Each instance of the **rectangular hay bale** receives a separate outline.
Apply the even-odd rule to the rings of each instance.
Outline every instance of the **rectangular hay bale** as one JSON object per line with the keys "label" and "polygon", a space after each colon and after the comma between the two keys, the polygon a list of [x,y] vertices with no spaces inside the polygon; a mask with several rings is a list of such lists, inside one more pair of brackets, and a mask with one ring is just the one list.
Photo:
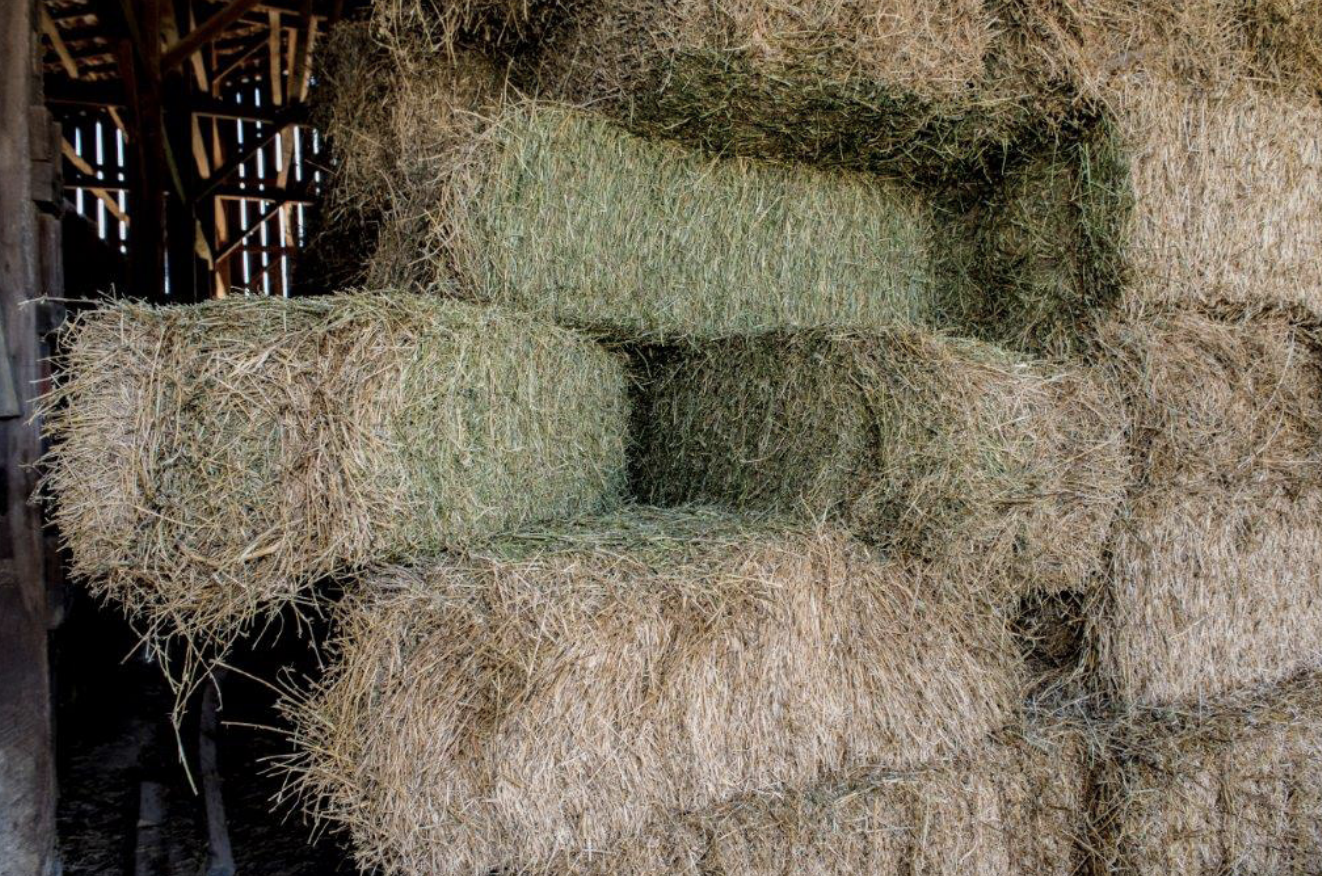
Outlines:
{"label": "rectangular hay bale", "polygon": [[[1136,62],[1093,83],[1095,119],[1080,136],[1039,150],[1010,171],[978,218],[965,285],[991,290],[994,294],[954,296],[963,320],[978,328],[979,335],[1051,354],[1079,349],[1080,317],[1100,309],[1140,310],[1149,303],[1271,302],[1300,305],[1322,313],[1322,107],[1315,95],[1274,88],[1243,70],[1208,81],[1187,71],[1156,70]],[[1141,45],[1130,48],[1135,57],[1146,57]]]}
{"label": "rectangular hay bale", "polygon": [[1082,587],[1101,564],[1106,535],[1129,479],[1124,417],[1102,385],[1084,370],[1031,361],[987,344],[908,329],[873,332],[808,332],[730,339],[678,348],[660,366],[642,404],[645,417],[634,466],[637,491],[651,502],[713,501],[745,509],[836,517],[863,539],[893,552],[946,562],[965,589],[1056,590]]}
{"label": "rectangular hay bale", "polygon": [[1268,876],[1316,873],[1322,864],[1322,678],[1312,672],[1279,686],[1205,708],[1201,714],[1156,713],[1132,718],[1115,736],[1109,772],[1103,791],[1100,856],[1107,871],[1149,876],[1209,876],[1231,872]]}
{"label": "rectangular hay bale", "polygon": [[1317,320],[1297,308],[1225,306],[1218,308],[1150,308],[1143,318],[1116,320],[1101,330],[1105,359],[1131,413],[1138,484],[1117,524],[1107,596],[1089,621],[1089,635],[1097,650],[1102,677],[1124,704],[1197,703],[1243,686],[1278,680],[1303,668],[1322,666],[1322,405],[1322,335]]}
{"label": "rectangular hay bale", "polygon": [[707,509],[634,509],[560,530],[527,534],[418,569],[389,571],[344,612],[337,668],[294,712],[302,758],[293,768],[314,809],[351,829],[360,864],[390,873],[480,873],[496,868],[530,871],[621,847],[658,819],[761,788],[800,783],[867,764],[904,770],[953,753],[1018,720],[1022,662],[1001,617],[972,601],[942,597],[930,570],[881,561],[838,531],[751,521]]}
{"label": "rectangular hay bale", "polygon": [[954,758],[907,771],[871,770],[799,788],[772,789],[738,796],[707,809],[673,816],[613,854],[605,851],[548,871],[560,874],[666,874],[700,876],[843,876],[908,873],[984,876],[1065,876],[1079,872],[1086,827],[1087,739],[1073,727],[1031,727],[1027,735],[1007,732]]}
{"label": "rectangular hay bale", "polygon": [[234,298],[191,306],[153,307],[126,301],[79,317],[67,334],[61,383],[45,405],[53,448],[46,460],[56,523],[71,552],[73,568],[98,594],[118,601],[154,635],[182,635],[196,645],[223,644],[260,616],[301,598],[315,580],[369,562],[430,553],[535,521],[600,510],[618,501],[623,483],[628,404],[623,366],[613,355],[567,331],[499,310],[419,296],[361,295],[294,300]]}
{"label": "rectangular hay bale", "polygon": [[416,279],[454,294],[527,310],[562,324],[618,336],[662,338],[686,335],[713,336],[795,326],[924,323],[935,317],[932,206],[909,191],[879,178],[739,159],[713,158],[671,143],[648,141],[583,110],[512,99],[498,104],[462,145],[421,159],[434,178],[420,189],[421,203],[401,207],[413,217],[394,237],[387,235],[375,258],[384,266],[412,263]]}

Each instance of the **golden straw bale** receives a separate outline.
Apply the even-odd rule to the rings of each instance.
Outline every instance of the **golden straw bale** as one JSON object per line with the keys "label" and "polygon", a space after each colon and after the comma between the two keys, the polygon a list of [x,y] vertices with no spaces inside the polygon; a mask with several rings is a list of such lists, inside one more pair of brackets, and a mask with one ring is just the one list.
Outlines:
{"label": "golden straw bale", "polygon": [[1099,858],[1106,872],[1179,876],[1210,876],[1227,873],[1284,874],[1315,873],[1322,858],[1322,679],[1315,673],[1297,677],[1272,690],[1247,692],[1234,699],[1188,713],[1157,713],[1133,717],[1114,734],[1112,761],[1101,785]]}
{"label": "golden straw bale", "polygon": [[294,712],[302,758],[291,766],[317,812],[350,828],[360,864],[393,873],[483,873],[492,868],[532,869],[620,847],[667,813],[701,809],[748,790],[806,783],[862,765],[907,770],[976,742],[1019,716],[1021,660],[1001,617],[976,603],[940,595],[949,589],[921,568],[883,562],[837,531],[756,522],[707,509],[636,509],[557,530],[523,535],[417,569],[388,571],[343,611],[338,667]]}

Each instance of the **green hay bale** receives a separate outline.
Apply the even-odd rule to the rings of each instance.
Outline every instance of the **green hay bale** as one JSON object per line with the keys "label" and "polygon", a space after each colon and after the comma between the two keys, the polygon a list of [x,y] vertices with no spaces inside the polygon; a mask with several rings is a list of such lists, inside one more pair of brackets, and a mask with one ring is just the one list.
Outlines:
{"label": "green hay bale", "polygon": [[1322,678],[1312,672],[1273,689],[1255,691],[1188,713],[1154,713],[1131,717],[1114,736],[1112,759],[1101,783],[1099,865],[1106,872],[1182,876],[1224,873],[1286,874],[1315,872],[1322,857]]}
{"label": "green hay bale", "polygon": [[786,784],[805,784],[865,765],[905,770],[953,753],[1018,720],[1021,662],[1000,616],[967,600],[940,596],[951,589],[925,568],[883,562],[838,531],[747,520],[707,509],[637,509],[456,554],[420,569],[387,571],[342,613],[338,664],[306,701],[292,705],[300,757],[290,767],[314,811],[350,828],[360,865],[390,873],[484,873],[500,867],[523,873],[614,851],[668,814],[709,807],[735,794]]}
{"label": "green hay bale", "polygon": [[302,300],[236,299],[185,307],[155,308],[129,302],[102,308],[77,320],[68,333],[61,383],[45,405],[53,448],[46,460],[55,521],[71,554],[73,571],[99,595],[119,603],[153,638],[181,637],[194,650],[224,646],[253,621],[303,597],[316,579],[372,562],[435,552],[533,521],[592,511],[616,499],[622,485],[627,403],[622,365],[593,344],[519,315],[439,299],[363,294]]}
{"label": "green hay bale", "polygon": [[707,336],[807,325],[874,325],[927,320],[932,306],[930,259],[932,212],[914,195],[872,178],[739,160],[715,160],[670,144],[645,141],[585,112],[528,103],[511,103],[473,144],[434,217],[432,238],[448,248],[461,293],[523,309],[571,326],[637,337]]}
{"label": "green hay bale", "polygon": [[1082,858],[1076,847],[1085,834],[1085,769],[1088,747],[1084,733],[1067,724],[1029,728],[1027,734],[1005,733],[955,758],[908,771],[872,770],[802,788],[776,788],[738,796],[710,808],[672,817],[616,852],[603,852],[568,870],[577,874],[687,874],[707,876],[851,876],[862,873],[977,874],[981,876],[1068,876],[1077,872]]}
{"label": "green hay bale", "polygon": [[1101,330],[1104,363],[1123,392],[1132,423],[1138,483],[1118,523],[1105,598],[1088,619],[1088,634],[1097,652],[1097,669],[1110,695],[1127,704],[1197,703],[1240,687],[1274,681],[1322,661],[1322,529],[1322,339],[1316,319],[1298,309],[1228,305],[1215,309],[1152,308],[1140,319],[1120,319]]}
{"label": "green hay bale", "polygon": [[635,468],[638,492],[652,502],[716,501],[742,508],[838,517],[860,537],[889,551],[945,562],[963,570],[961,586],[1020,593],[1082,586],[1101,563],[1105,536],[1129,478],[1122,417],[1107,392],[1087,373],[1024,360],[990,345],[903,329],[872,333],[812,332],[729,339],[680,349],[659,370],[649,390]]}

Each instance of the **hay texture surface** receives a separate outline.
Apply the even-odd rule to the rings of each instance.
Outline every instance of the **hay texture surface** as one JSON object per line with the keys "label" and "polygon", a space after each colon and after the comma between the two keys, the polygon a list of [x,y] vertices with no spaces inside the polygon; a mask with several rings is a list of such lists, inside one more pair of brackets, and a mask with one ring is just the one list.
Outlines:
{"label": "hay texture surface", "polygon": [[[1322,33],[1322,6],[1287,2],[1100,3],[1034,3],[1021,4],[1016,27],[1043,68],[1083,95],[1097,119],[1086,136],[1066,139],[1008,172],[982,225],[973,281],[1001,289],[1001,297],[972,298],[974,304],[1003,300],[1016,311],[1056,298],[1090,308],[1119,301],[1132,310],[1152,302],[1277,301],[1322,309],[1322,109],[1315,87],[1302,86],[1288,70],[1296,51],[1282,47],[1288,32],[1305,44]],[[1011,320],[1010,325],[1044,323],[1048,352],[1062,349],[1049,323],[1057,307],[1035,320]],[[994,308],[986,335],[1014,340],[997,332]],[[1300,65],[1314,77],[1321,68]]]}
{"label": "hay texture surface", "polygon": [[718,4],[699,0],[598,0],[582,4],[547,36],[542,51],[521,77],[540,94],[602,108],[634,128],[718,151],[854,168],[922,182],[956,182],[962,173],[990,169],[1014,142],[1049,122],[1042,96],[1013,65],[1000,61],[1002,26],[990,5],[973,0],[933,4],[900,0],[742,0]]}
{"label": "hay texture surface", "polygon": [[483,874],[493,868],[534,869],[612,851],[670,812],[702,808],[753,789],[810,782],[832,772],[868,764],[904,770],[946,755],[1017,719],[1020,661],[999,617],[971,603],[937,598],[944,588],[921,569],[883,563],[839,532],[754,524],[715,511],[639,509],[556,532],[532,534],[418,569],[389,572],[345,613],[339,666],[296,712],[303,760],[295,765],[302,787],[323,815],[350,826],[361,865],[395,873]]}
{"label": "hay texture surface", "polygon": [[621,488],[627,405],[622,368],[608,353],[568,333],[519,316],[443,300],[369,294],[304,300],[236,299],[185,307],[155,308],[127,302],[90,312],[69,330],[63,382],[46,404],[54,448],[47,460],[56,521],[71,552],[74,571],[103,596],[117,601],[152,634],[181,634],[198,644],[226,640],[245,624],[295,598],[309,582],[366,562],[424,554],[533,521],[601,509]]}
{"label": "hay texture surface", "polygon": [[1276,689],[1221,704],[1202,714],[1153,714],[1133,721],[1115,736],[1101,835],[1101,856],[1109,872],[1195,876],[1232,873],[1275,874],[1317,873],[1322,856],[1322,677],[1303,675]]}
{"label": "hay texture surface", "polygon": [[930,253],[931,209],[913,195],[874,178],[748,161],[713,159],[672,144],[647,141],[586,112],[512,100],[460,154],[430,216],[429,245],[445,251],[434,267],[451,271],[459,293],[528,310],[567,325],[636,336],[716,335],[779,327],[818,325],[873,325],[928,320],[932,310]]}
{"label": "hay texture surface", "polygon": [[767,790],[741,795],[707,809],[669,819],[615,854],[594,855],[572,873],[687,874],[707,876],[852,876],[856,874],[912,873],[987,876],[1067,876],[1076,872],[1081,859],[1075,847],[1084,834],[1086,742],[1081,734],[1063,725],[1032,730],[1030,739],[1011,733],[975,747],[960,756],[913,770],[872,770],[799,788]]}
{"label": "hay texture surface", "polygon": [[1304,667],[1322,665],[1322,492],[1319,487],[1322,466],[1322,350],[1316,321],[1298,309],[1229,306],[1211,310],[1167,309],[1110,324],[1102,333],[1117,384],[1126,388],[1133,424],[1139,483],[1117,528],[1107,604],[1092,620],[1102,674],[1127,703],[1195,702],[1242,686],[1276,680]]}
{"label": "hay texture surface", "polygon": [[1080,587],[1100,567],[1107,531],[1128,482],[1123,416],[1102,385],[1086,372],[1024,360],[986,344],[907,329],[870,333],[808,332],[726,340],[684,348],[660,368],[649,392],[637,466],[638,490],[654,502],[715,501],[743,508],[836,517],[862,538],[891,552],[946,562],[964,587],[1014,593]]}

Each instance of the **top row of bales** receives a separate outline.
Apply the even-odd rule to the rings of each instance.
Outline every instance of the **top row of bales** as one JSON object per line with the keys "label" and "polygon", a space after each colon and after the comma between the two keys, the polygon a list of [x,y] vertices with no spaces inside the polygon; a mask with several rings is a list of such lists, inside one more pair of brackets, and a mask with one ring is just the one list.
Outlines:
{"label": "top row of bales", "polygon": [[[411,283],[534,309],[558,321],[619,335],[716,335],[792,327],[910,323],[949,328],[1036,353],[1075,352],[1098,311],[1158,300],[1270,299],[1319,307],[1321,218],[1309,205],[1322,180],[1321,110],[1307,60],[1322,19],[1293,4],[1199,4],[1198,10],[1103,3],[1084,11],[1036,4],[944,4],[938,13],[892,2],[871,17],[856,5],[736,3],[732,9],[697,2],[541,4],[449,3],[437,10],[408,1],[378,5],[371,25],[344,29],[333,41],[324,75],[333,88],[320,121],[344,158],[337,203],[384,225],[369,275],[373,285]],[[507,54],[476,53],[463,47],[475,42]]]}

